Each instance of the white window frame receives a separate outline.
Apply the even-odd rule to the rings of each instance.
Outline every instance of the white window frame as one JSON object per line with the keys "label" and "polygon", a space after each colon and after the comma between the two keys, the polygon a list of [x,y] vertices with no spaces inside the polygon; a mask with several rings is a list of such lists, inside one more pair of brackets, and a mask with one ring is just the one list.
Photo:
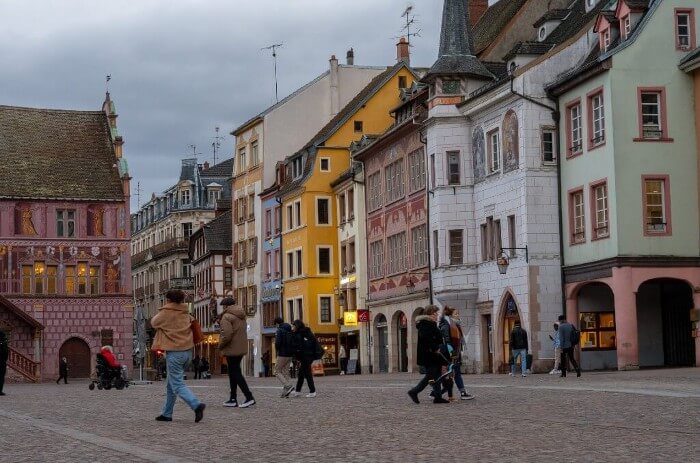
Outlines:
{"label": "white window frame", "polygon": [[[572,198],[573,228],[572,234],[574,239],[574,243],[578,243],[585,242],[585,202],[583,190],[579,190],[572,193]],[[580,203],[577,204],[577,198],[580,198]],[[581,235],[581,239],[577,237]]]}
{"label": "white window frame", "polygon": [[411,228],[411,268],[416,268],[428,266],[428,233],[427,224],[424,224]]}
{"label": "white window frame", "polygon": [[[322,276],[326,276],[333,275],[333,252],[332,254],[333,247],[329,245],[316,245],[316,274]],[[329,271],[326,273],[322,273],[320,269],[320,249],[327,249],[329,252]]]}
{"label": "white window frame", "polygon": [[[332,216],[332,209],[331,211],[332,203],[332,198],[329,196],[315,196],[314,200],[315,212],[315,225],[319,227],[331,227],[333,223]],[[327,215],[328,223],[321,223],[319,220],[319,211],[320,213],[319,204],[319,200],[323,200],[327,201]]]}
{"label": "white window frame", "polygon": [[[542,160],[543,164],[549,165],[553,165],[557,163],[557,150],[558,142],[555,128],[543,127],[541,130],[541,144]],[[549,134],[551,138],[550,142],[552,159],[548,161],[545,157],[547,153],[546,146],[547,143],[545,139],[545,134]]]}
{"label": "white window frame", "polygon": [[[692,34],[691,27],[692,26],[691,15],[688,11],[680,11],[676,12],[674,21],[676,30],[676,38],[678,42],[677,46],[681,49],[690,49],[691,42],[692,38]],[[685,17],[686,23],[683,25],[680,24],[679,20],[681,17]],[[687,30],[685,34],[681,34],[681,27],[683,27]],[[685,43],[682,42],[682,39],[685,39]]]}
{"label": "white window frame", "polygon": [[[593,186],[593,190],[595,213],[595,220],[596,226],[593,234],[596,239],[608,237],[610,232],[609,227],[609,209],[608,190],[607,183],[601,183]],[[599,196],[599,192],[602,192],[602,196]],[[604,229],[606,231],[599,231]]]}
{"label": "white window frame", "polygon": [[[655,116],[657,120],[656,124],[650,124],[642,122],[643,138],[655,139],[665,136],[662,123],[663,119],[662,110],[662,96],[660,92],[654,91],[642,91],[640,95],[640,102],[642,114],[642,121],[644,121],[645,115],[645,107],[649,108],[654,107],[656,108],[656,114]],[[656,99],[656,103],[644,103],[644,95],[653,95]],[[662,134],[659,136],[656,135],[652,136],[647,135],[646,130],[652,129],[653,131]],[[648,116],[652,117],[653,116],[650,112]]]}
{"label": "white window frame", "polygon": [[591,105],[592,134],[592,138],[591,142],[594,147],[605,142],[605,128],[604,101],[603,92],[599,92],[591,97],[590,101]]}
{"label": "white window frame", "polygon": [[582,151],[583,147],[583,138],[582,115],[582,106],[580,101],[569,108],[570,126],[571,131],[570,136],[571,146],[567,147],[572,154]]}
{"label": "white window frame", "polygon": [[489,159],[488,166],[489,173],[496,173],[501,170],[501,166],[500,139],[500,130],[497,128],[487,133],[488,147],[488,155]]}
{"label": "white window frame", "polygon": [[384,240],[380,239],[369,243],[370,257],[370,279],[378,279],[384,277],[385,273],[384,262]]}
{"label": "white window frame", "polygon": [[[331,158],[329,157],[320,157],[319,160],[319,170],[322,172],[330,172],[331,170]],[[327,168],[325,169],[323,168],[323,164],[325,160],[327,163]]]}

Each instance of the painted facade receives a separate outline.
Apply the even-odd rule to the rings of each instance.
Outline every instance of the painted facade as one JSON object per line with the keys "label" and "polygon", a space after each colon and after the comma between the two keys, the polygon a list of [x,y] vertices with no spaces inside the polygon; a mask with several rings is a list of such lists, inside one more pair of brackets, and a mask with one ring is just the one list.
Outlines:
{"label": "painted facade", "polygon": [[[123,141],[117,130],[114,104],[108,94],[101,111],[93,112],[35,109],[0,106],[0,156],[6,180],[23,179],[21,183],[7,185],[0,181],[0,291],[0,321],[10,332],[10,369],[33,381],[55,379],[58,375],[59,357],[67,356],[73,377],[88,377],[94,369],[94,358],[103,344],[112,345],[119,359],[130,365],[132,346],[132,316],[129,213],[129,174],[122,152]],[[93,183],[85,184],[82,175],[89,163]],[[73,153],[70,159],[65,159],[64,152]],[[25,162],[41,157],[42,162]]]}
{"label": "painted facade", "polygon": [[679,69],[679,63],[695,45],[698,29],[693,19],[698,2],[677,0],[653,1],[647,5],[621,0],[614,9],[602,12],[596,24],[597,44],[590,60],[556,81],[550,88],[559,98],[561,113],[561,194],[567,317],[578,323],[582,333],[581,358],[584,368],[633,368],[670,365],[697,365],[700,341],[693,338],[692,313],[697,313],[698,297],[694,289],[700,284],[698,190],[698,157],[694,109],[688,102],[694,91],[693,77]]}

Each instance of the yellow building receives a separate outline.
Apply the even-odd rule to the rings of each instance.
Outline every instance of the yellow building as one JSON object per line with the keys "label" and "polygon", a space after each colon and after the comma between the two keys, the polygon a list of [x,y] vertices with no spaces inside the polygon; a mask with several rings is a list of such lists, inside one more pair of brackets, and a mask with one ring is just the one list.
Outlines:
{"label": "yellow building", "polygon": [[286,159],[285,181],[277,195],[282,204],[283,225],[282,242],[283,292],[284,316],[286,321],[301,319],[311,328],[327,352],[324,362],[325,370],[338,370],[338,339],[340,310],[338,296],[338,268],[336,260],[338,255],[337,210],[331,183],[341,174],[351,169],[350,144],[368,134],[381,134],[394,122],[389,111],[400,103],[400,89],[408,87],[418,76],[402,61],[375,78],[299,151]]}

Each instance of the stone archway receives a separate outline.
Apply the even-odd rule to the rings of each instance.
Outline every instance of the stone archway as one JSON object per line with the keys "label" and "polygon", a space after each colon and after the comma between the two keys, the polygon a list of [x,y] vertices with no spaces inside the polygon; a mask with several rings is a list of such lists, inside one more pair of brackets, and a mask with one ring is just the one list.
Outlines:
{"label": "stone archway", "polygon": [[400,311],[396,311],[392,317],[392,342],[394,355],[393,358],[394,371],[401,372],[407,372],[409,363],[408,340],[408,320],[404,312]]}
{"label": "stone archway", "polygon": [[496,333],[497,337],[494,348],[494,373],[505,373],[509,371],[510,353],[509,338],[516,321],[519,321],[525,326],[520,313],[518,305],[514,297],[510,291],[506,291],[503,296],[499,308],[498,324],[496,328]]}
{"label": "stone archway", "polygon": [[59,353],[59,360],[66,356],[69,368],[69,376],[73,378],[85,378],[91,376],[92,357],[90,347],[83,339],[76,337],[71,337],[62,344]]}

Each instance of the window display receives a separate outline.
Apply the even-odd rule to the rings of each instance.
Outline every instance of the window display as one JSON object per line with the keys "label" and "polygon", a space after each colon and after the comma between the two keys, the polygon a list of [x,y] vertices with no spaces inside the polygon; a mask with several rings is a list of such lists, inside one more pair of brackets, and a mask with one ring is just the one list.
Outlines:
{"label": "window display", "polygon": [[616,336],[614,312],[581,312],[579,318],[579,323],[581,334],[580,344],[582,350],[605,350],[616,349]]}

